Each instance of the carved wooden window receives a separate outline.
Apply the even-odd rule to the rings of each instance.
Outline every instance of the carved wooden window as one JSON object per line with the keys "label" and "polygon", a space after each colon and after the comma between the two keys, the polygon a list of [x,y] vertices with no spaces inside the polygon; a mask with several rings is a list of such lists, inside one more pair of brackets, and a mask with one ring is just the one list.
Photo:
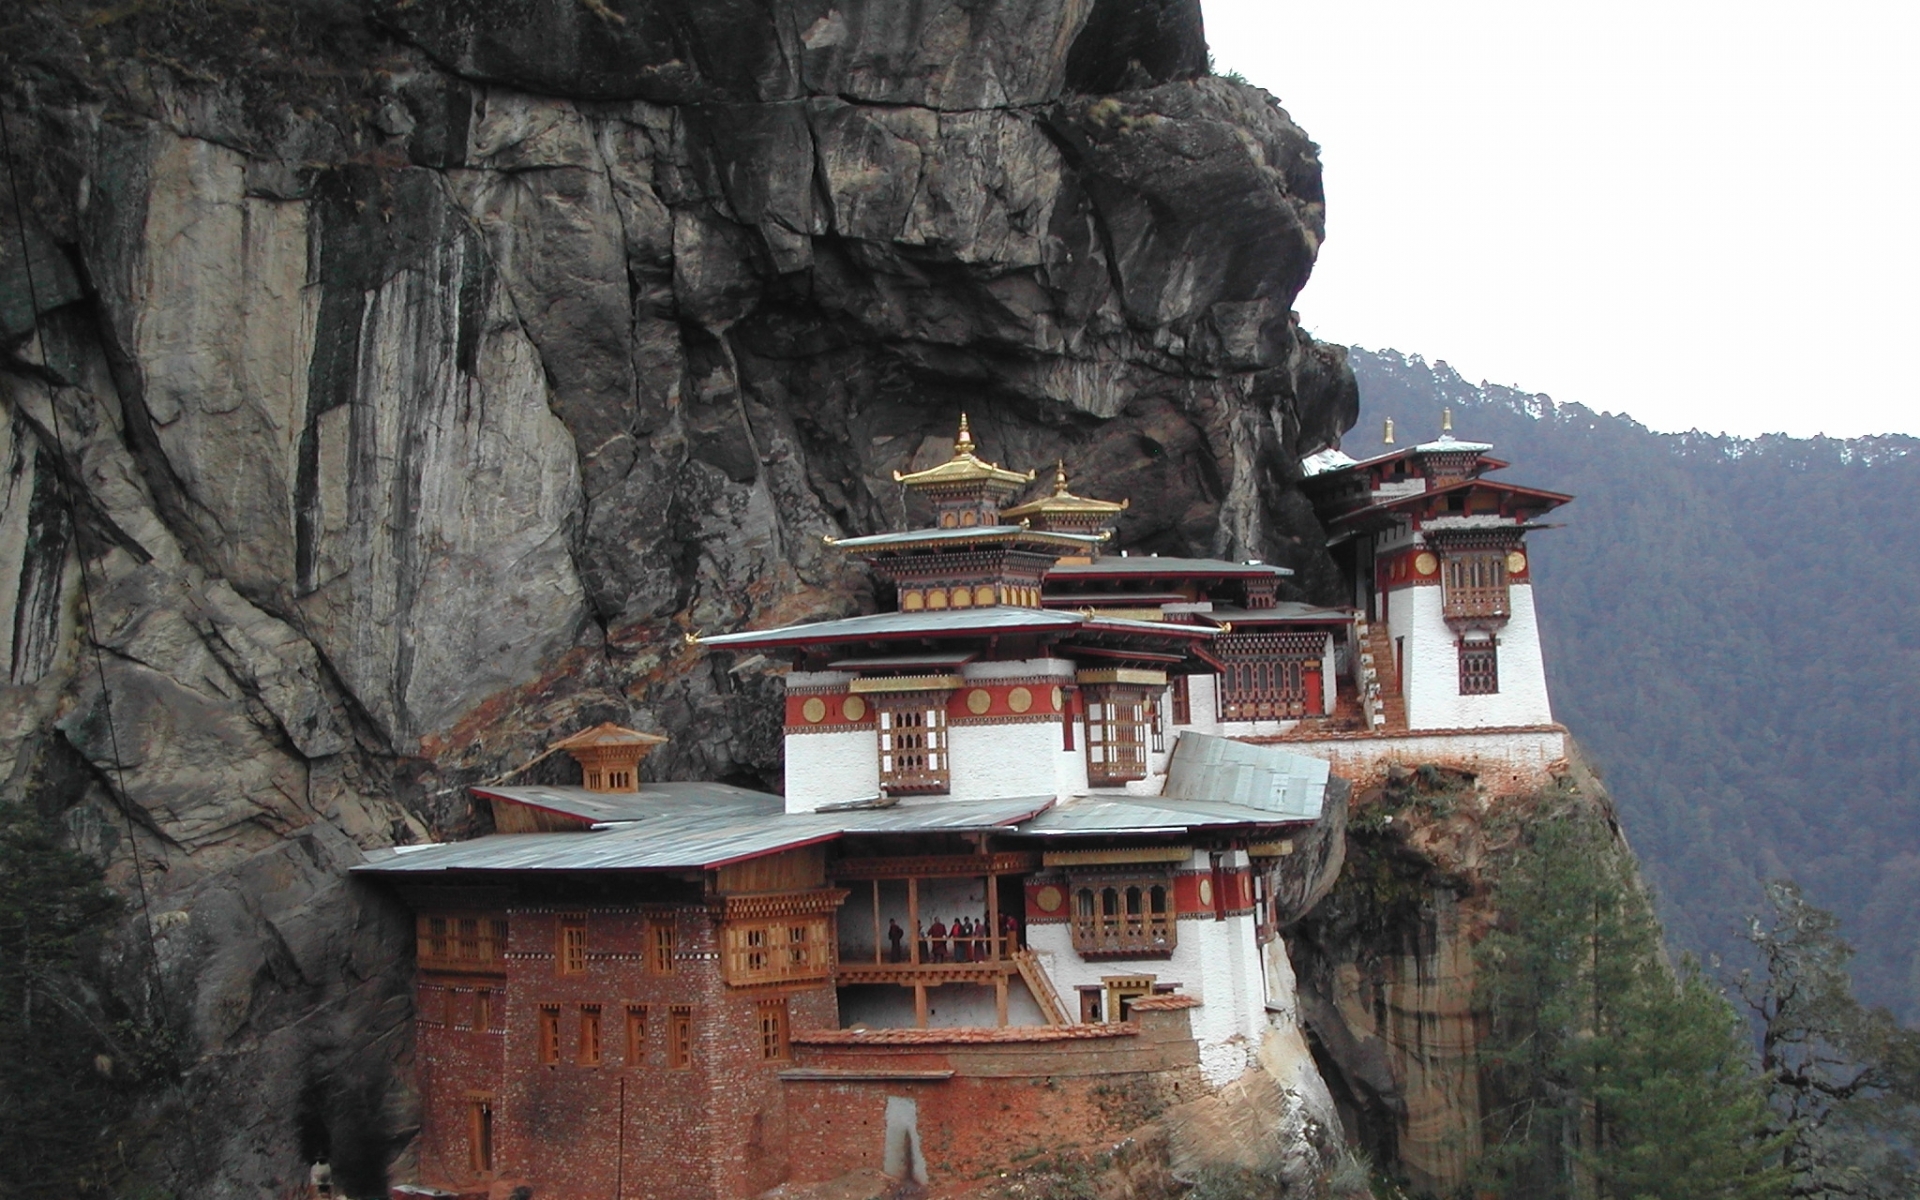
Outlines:
{"label": "carved wooden window", "polygon": [[1459,691],[1461,695],[1484,695],[1497,694],[1499,690],[1497,641],[1489,640],[1462,640],[1459,644]]}
{"label": "carved wooden window", "polygon": [[761,1056],[763,1060],[785,1060],[789,1054],[788,1006],[785,998],[761,1000],[757,1005],[759,1023]]}
{"label": "carved wooden window", "polygon": [[587,934],[586,919],[584,915],[568,915],[561,918],[559,925],[557,959],[559,973],[567,975],[585,973],[587,963]]}
{"label": "carved wooden window", "polygon": [[1145,777],[1147,748],[1152,737],[1152,706],[1143,688],[1118,686],[1091,686],[1086,689],[1088,779],[1091,786],[1113,786]]}
{"label": "carved wooden window", "polygon": [[689,1069],[692,1064],[693,1030],[693,1015],[691,1007],[677,1005],[670,1008],[667,1035],[667,1066],[673,1069]]}
{"label": "carved wooden window", "polygon": [[1188,725],[1192,723],[1189,677],[1185,675],[1175,676],[1172,685],[1172,722],[1176,725]]}
{"label": "carved wooden window", "polygon": [[556,1005],[547,1005],[540,1008],[537,1015],[538,1025],[538,1048],[539,1062],[550,1065],[560,1063],[560,1008]]}
{"label": "carved wooden window", "polygon": [[827,916],[809,915],[763,920],[730,920],[723,930],[724,976],[729,985],[740,986],[827,978],[831,972],[832,958]]}
{"label": "carved wooden window", "polygon": [[630,1068],[644,1065],[648,1039],[648,1011],[645,1005],[628,1005],[626,1012],[625,1043],[625,1064]]}
{"label": "carved wooden window", "polygon": [[502,918],[474,915],[425,914],[418,917],[416,923],[416,949],[418,966],[428,969],[463,971],[497,971],[502,968],[507,944],[507,921]]}
{"label": "carved wooden window", "polygon": [[1073,947],[1083,958],[1170,957],[1177,943],[1177,916],[1171,872],[1074,878],[1070,881],[1072,892],[1071,926]]}
{"label": "carved wooden window", "polygon": [[1225,668],[1218,677],[1217,715],[1223,720],[1293,720],[1324,711],[1323,676],[1324,635],[1319,633],[1235,634],[1219,639],[1215,647]]}
{"label": "carved wooden window", "polygon": [[919,692],[881,696],[876,703],[880,741],[880,785],[889,794],[939,794],[948,792],[950,776],[947,748],[946,692]]}
{"label": "carved wooden window", "polygon": [[582,1005],[579,1014],[579,1035],[577,1051],[577,1062],[584,1066],[599,1066],[602,1058],[601,1023],[601,1009],[599,1005]]}
{"label": "carved wooden window", "polygon": [[1148,698],[1148,725],[1150,732],[1151,751],[1157,754],[1165,752],[1166,718],[1165,705],[1157,698]]}
{"label": "carved wooden window", "polygon": [[469,1100],[469,1169],[475,1173],[487,1173],[492,1171],[494,1154],[493,1103],[491,1096],[475,1096]]}
{"label": "carved wooden window", "polygon": [[655,975],[667,975],[673,972],[675,941],[674,927],[670,919],[652,922],[649,927],[649,970]]}
{"label": "carved wooden window", "polygon": [[1444,557],[1442,570],[1443,616],[1452,619],[1506,619],[1510,614],[1509,587],[1506,564],[1506,548],[1480,550],[1450,551]]}

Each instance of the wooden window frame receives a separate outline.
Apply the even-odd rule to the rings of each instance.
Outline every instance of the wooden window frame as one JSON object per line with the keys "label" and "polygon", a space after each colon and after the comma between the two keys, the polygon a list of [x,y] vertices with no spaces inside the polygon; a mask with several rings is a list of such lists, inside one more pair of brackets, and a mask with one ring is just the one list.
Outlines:
{"label": "wooden window frame", "polygon": [[1089,786],[1113,786],[1146,778],[1149,748],[1153,741],[1153,705],[1145,688],[1128,685],[1089,685],[1084,689],[1087,730],[1086,753]]}
{"label": "wooden window frame", "polygon": [[880,693],[873,697],[879,738],[880,786],[889,795],[922,794],[947,794],[951,779],[947,714],[948,691]]}
{"label": "wooden window frame", "polygon": [[471,1174],[490,1177],[494,1170],[494,1101],[492,1095],[470,1095],[468,1101],[468,1163]]}
{"label": "wooden window frame", "polygon": [[582,1004],[579,1009],[579,1021],[576,1062],[580,1066],[599,1067],[603,1060],[602,1025],[601,1020],[602,1010],[599,1004]]}
{"label": "wooden window frame", "polygon": [[416,919],[416,963],[421,969],[496,973],[503,970],[507,946],[507,920],[483,913],[439,912],[419,914]]}
{"label": "wooden window frame", "polygon": [[755,1006],[759,1024],[761,1059],[765,1061],[786,1061],[790,1056],[790,1017],[787,998],[781,997],[759,1000]]}
{"label": "wooden window frame", "polygon": [[1497,639],[1473,640],[1462,639],[1457,643],[1459,668],[1459,694],[1463,696],[1499,695],[1499,660]]}
{"label": "wooden window frame", "polygon": [[1324,715],[1325,641],[1324,633],[1237,633],[1216,640],[1215,652],[1225,667],[1216,677],[1216,718],[1222,721],[1292,720]]}
{"label": "wooden window frame", "polygon": [[493,988],[481,987],[474,989],[472,1007],[472,1026],[476,1031],[487,1032],[493,1029],[495,1017],[494,992]]}
{"label": "wooden window frame", "polygon": [[1178,910],[1174,875],[1171,870],[1163,872],[1135,872],[1090,874],[1070,873],[1068,891],[1070,936],[1074,949],[1083,959],[1171,957],[1178,943]]}
{"label": "wooden window frame", "polygon": [[676,940],[675,927],[671,917],[648,922],[648,969],[651,974],[664,976],[674,974],[674,959]]}
{"label": "wooden window frame", "polygon": [[626,1008],[625,1039],[625,1050],[624,1063],[629,1067],[639,1067],[645,1064],[648,1039],[648,1007],[643,1004],[629,1004]]}
{"label": "wooden window frame", "polygon": [[692,1007],[687,1005],[674,1005],[669,1008],[667,1039],[667,1065],[670,1070],[690,1070],[693,1064],[693,1042],[694,1036]]}
{"label": "wooden window frame", "polygon": [[558,924],[556,944],[556,970],[559,975],[576,975],[585,974],[587,970],[587,917],[583,914],[569,914],[561,917]]}
{"label": "wooden window frame", "polygon": [[1442,554],[1441,571],[1443,617],[1450,620],[1506,620],[1511,614],[1510,581],[1506,566],[1508,546],[1448,550]]}
{"label": "wooden window frame", "polygon": [[1190,677],[1184,674],[1175,676],[1171,685],[1171,716],[1173,725],[1192,725],[1190,687]]}
{"label": "wooden window frame", "polygon": [[537,1052],[539,1064],[548,1066],[557,1065],[561,1062],[560,1033],[560,1006],[556,1004],[540,1005],[537,1014]]}
{"label": "wooden window frame", "polygon": [[821,914],[797,914],[784,917],[728,920],[721,931],[723,976],[731,987],[829,979],[833,968],[833,933],[828,916]]}

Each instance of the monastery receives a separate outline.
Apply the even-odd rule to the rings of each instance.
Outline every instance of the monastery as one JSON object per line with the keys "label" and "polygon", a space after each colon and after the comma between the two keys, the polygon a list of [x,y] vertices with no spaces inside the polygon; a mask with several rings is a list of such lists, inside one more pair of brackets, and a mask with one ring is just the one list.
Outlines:
{"label": "monastery", "polygon": [[1327,528],[1349,603],[1327,608],[1285,599],[1287,570],[1262,563],[1132,555],[1109,548],[1126,504],[1074,495],[1063,465],[1024,503],[1035,477],[981,459],[963,416],[950,460],[897,479],[931,510],[929,527],[831,541],[870,569],[894,604],[877,614],[698,639],[710,653],[763,656],[784,666],[785,796],[702,782],[640,783],[641,759],[664,738],[606,724],[554,742],[580,764],[580,786],[475,787],[496,832],[464,842],[398,848],[357,869],[404,899],[417,916],[416,1067],[422,1110],[415,1176],[392,1195],[725,1200],[870,1169],[938,1193],[1111,1130],[1116,1095],[1174,1104],[1213,1092],[1253,1067],[1306,1061],[1283,932],[1337,870],[1347,796],[1395,763],[1455,762],[1504,787],[1531,787],[1566,753],[1566,732],[1550,718],[1524,536],[1568,497],[1484,478],[1506,464],[1453,435],[1357,461],[1333,450],[1308,459],[1305,486]]}

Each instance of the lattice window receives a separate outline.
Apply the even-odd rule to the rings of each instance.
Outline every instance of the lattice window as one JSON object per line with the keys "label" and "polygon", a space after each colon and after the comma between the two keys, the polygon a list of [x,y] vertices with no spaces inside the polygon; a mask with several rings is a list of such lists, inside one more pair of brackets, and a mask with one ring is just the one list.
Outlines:
{"label": "lattice window", "polygon": [[650,923],[649,955],[648,964],[650,972],[657,975],[669,975],[674,971],[675,933],[671,920],[661,920]]}
{"label": "lattice window", "polygon": [[1217,713],[1222,720],[1291,720],[1323,712],[1322,676],[1325,639],[1323,634],[1236,634],[1219,639],[1216,648],[1225,668],[1218,677]]}
{"label": "lattice window", "polygon": [[1188,725],[1192,723],[1189,677],[1185,675],[1175,676],[1172,685],[1172,722],[1176,725]]}
{"label": "lattice window", "polygon": [[561,918],[559,926],[557,953],[558,972],[563,975],[582,974],[587,970],[587,934],[586,919],[584,915],[569,915]]}
{"label": "lattice window", "polygon": [[1144,689],[1116,686],[1089,686],[1086,691],[1088,779],[1091,786],[1112,786],[1146,777],[1147,746],[1154,736],[1152,706]]}
{"label": "lattice window", "polygon": [[1459,641],[1459,691],[1461,695],[1486,695],[1497,694],[1499,690],[1497,641],[1489,640]]}
{"label": "lattice window", "polygon": [[1071,920],[1073,945],[1082,958],[1170,956],[1177,945],[1177,917],[1172,874],[1153,874],[1075,878],[1071,880],[1072,899]]}
{"label": "lattice window", "polygon": [[759,1023],[761,1056],[763,1060],[783,1060],[788,1057],[789,1035],[789,1016],[786,998],[761,1000],[757,1005]]}
{"label": "lattice window", "polygon": [[601,1009],[599,1005],[582,1005],[579,1014],[579,1035],[577,1051],[577,1062],[584,1066],[599,1066],[602,1060]]}
{"label": "lattice window", "polygon": [[629,1067],[644,1066],[648,1040],[648,1008],[644,1005],[628,1005],[626,1012],[625,1043],[625,1064]]}
{"label": "lattice window", "polygon": [[927,692],[886,695],[877,702],[880,743],[880,784],[888,794],[936,794],[948,792],[950,776],[947,748],[946,692]]}
{"label": "lattice window", "polygon": [[538,1025],[538,1048],[539,1062],[550,1065],[560,1063],[560,1008],[556,1005],[547,1005],[540,1008],[537,1015]]}
{"label": "lattice window", "polygon": [[502,918],[474,915],[422,914],[416,920],[416,949],[418,966],[429,969],[468,971],[497,971],[501,969],[507,946],[507,921]]}
{"label": "lattice window", "polygon": [[1506,565],[1506,548],[1448,552],[1442,562],[1443,616],[1447,618],[1466,618],[1504,619],[1510,615],[1509,584]]}
{"label": "lattice window", "polygon": [[729,921],[723,929],[724,976],[729,985],[742,986],[789,981],[827,979],[832,969],[832,955],[827,916],[821,915],[783,917],[771,920]]}
{"label": "lattice window", "polygon": [[689,1069],[692,1064],[693,1032],[693,1013],[690,1006],[672,1006],[669,1011],[667,1038],[667,1066],[673,1069]]}

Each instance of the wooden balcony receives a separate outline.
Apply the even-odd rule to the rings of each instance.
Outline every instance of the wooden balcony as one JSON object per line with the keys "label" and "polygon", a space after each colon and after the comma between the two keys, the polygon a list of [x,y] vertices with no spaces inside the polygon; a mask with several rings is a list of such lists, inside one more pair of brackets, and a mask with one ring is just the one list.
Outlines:
{"label": "wooden balcony", "polygon": [[1503,583],[1497,586],[1483,587],[1447,587],[1443,589],[1443,617],[1449,620],[1507,620],[1511,609],[1509,588]]}
{"label": "wooden balcony", "polygon": [[1177,931],[1174,913],[1166,912],[1120,915],[1076,916],[1072,923],[1072,938],[1076,952],[1084,959],[1154,958],[1171,956],[1177,943]]}

